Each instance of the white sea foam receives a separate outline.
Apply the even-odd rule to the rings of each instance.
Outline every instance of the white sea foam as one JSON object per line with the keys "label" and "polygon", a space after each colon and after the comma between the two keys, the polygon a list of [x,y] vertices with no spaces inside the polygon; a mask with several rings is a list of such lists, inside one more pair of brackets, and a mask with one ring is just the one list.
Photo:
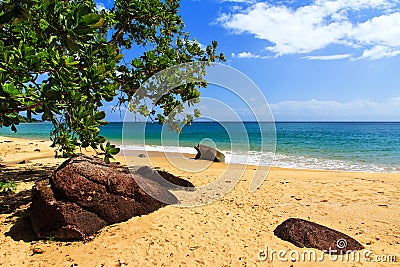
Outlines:
{"label": "white sea foam", "polygon": [[[243,151],[237,152],[220,150],[225,154],[225,159],[226,163],[243,164],[262,166],[272,166],[284,168],[310,169],[315,170],[334,170],[358,172],[400,172],[400,168],[374,164],[327,159],[299,156],[279,154],[272,155],[272,152],[263,153],[254,151],[247,152]],[[179,153],[196,154],[196,150],[192,147],[159,146],[147,145],[128,145],[126,146],[121,146],[121,149],[129,151],[130,150],[137,150],[154,151]]]}
{"label": "white sea foam", "polygon": [[119,147],[123,150],[128,150],[126,151],[133,150],[147,151],[166,152],[179,153],[196,154],[196,150],[192,147],[186,147],[166,146],[146,145],[122,145]]}

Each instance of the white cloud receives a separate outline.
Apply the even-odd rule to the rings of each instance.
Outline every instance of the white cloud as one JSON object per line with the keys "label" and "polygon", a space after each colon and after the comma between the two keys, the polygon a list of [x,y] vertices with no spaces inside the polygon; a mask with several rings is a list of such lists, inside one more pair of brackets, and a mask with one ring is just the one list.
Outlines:
{"label": "white cloud", "polygon": [[343,10],[348,10],[359,11],[363,9],[376,8],[387,9],[395,5],[397,0],[360,0],[315,0],[314,5],[323,7],[329,13],[334,13]]}
{"label": "white cloud", "polygon": [[388,57],[393,57],[399,55],[400,55],[400,48],[396,49],[390,47],[377,45],[377,46],[367,50],[364,50],[363,54],[357,59],[370,59],[374,60],[383,58]]}
{"label": "white cloud", "polygon": [[380,17],[375,17],[363,23],[361,23],[356,27],[354,29],[353,33],[354,39],[362,43],[371,44],[377,44],[386,45],[394,47],[400,47],[400,13],[393,13],[393,14],[378,16]]}
{"label": "white cloud", "polygon": [[[272,4],[265,2],[260,2],[253,4],[246,8],[221,14],[217,20],[222,26],[236,34],[252,34],[258,39],[265,40],[272,44],[265,48],[277,55],[307,53],[321,49],[333,44],[349,46],[366,50],[374,46],[383,45],[393,49],[400,48],[400,12],[393,11],[393,7],[399,8],[397,0],[316,0],[312,4],[299,7],[295,9],[284,5]],[[372,9],[378,15],[362,22],[352,21],[349,14],[363,14],[366,9],[369,13]]]}
{"label": "white cloud", "polygon": [[268,56],[263,56],[254,54],[250,52],[241,52],[237,54],[233,53],[230,55],[234,58],[245,58],[262,59],[270,59],[274,57]]}
{"label": "white cloud", "polygon": [[302,57],[302,59],[313,60],[337,60],[351,58],[351,54],[339,54],[337,55],[318,56],[308,56]]}
{"label": "white cloud", "polygon": [[357,100],[350,102],[344,103],[336,101],[319,101],[314,99],[307,101],[285,101],[270,105],[275,118],[278,121],[286,120],[303,121],[308,121],[312,120],[317,121],[400,121],[400,97],[395,98],[391,98],[381,102],[377,102],[364,100]]}
{"label": "white cloud", "polygon": [[103,10],[107,10],[107,8],[106,8],[104,3],[98,2],[100,3],[96,3],[96,9],[99,11]]}

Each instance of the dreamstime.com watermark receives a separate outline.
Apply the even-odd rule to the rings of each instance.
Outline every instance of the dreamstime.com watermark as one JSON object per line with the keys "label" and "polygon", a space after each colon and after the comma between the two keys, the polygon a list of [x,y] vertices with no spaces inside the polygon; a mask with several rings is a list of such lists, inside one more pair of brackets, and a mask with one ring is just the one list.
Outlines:
{"label": "dreamstime.com watermark", "polygon": [[369,262],[392,263],[396,263],[400,261],[397,255],[382,254],[380,255],[375,254],[370,250],[344,250],[347,245],[346,240],[340,238],[337,242],[337,247],[340,249],[331,249],[319,251],[309,249],[295,250],[297,249],[281,250],[276,250],[266,246],[258,251],[257,256],[258,260],[263,261],[272,262],[276,261],[283,262],[321,262],[325,260],[329,260],[333,262]]}

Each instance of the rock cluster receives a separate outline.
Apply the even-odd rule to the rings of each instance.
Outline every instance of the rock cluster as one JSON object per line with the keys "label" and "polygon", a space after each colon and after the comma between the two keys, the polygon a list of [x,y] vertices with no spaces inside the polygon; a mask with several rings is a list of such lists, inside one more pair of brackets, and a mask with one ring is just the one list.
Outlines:
{"label": "rock cluster", "polygon": [[[32,213],[31,220],[34,231],[41,238],[53,237],[59,240],[84,240],[105,226],[111,224],[126,221],[132,217],[150,213],[168,204],[177,204],[178,200],[168,189],[174,188],[174,184],[182,185],[190,188],[194,187],[191,183],[166,172],[158,172],[148,167],[139,168],[133,172],[127,168],[114,163],[106,165],[103,160],[95,157],[77,156],[66,161],[54,172],[51,178],[37,182],[32,192]],[[163,203],[157,199],[165,200]]]}

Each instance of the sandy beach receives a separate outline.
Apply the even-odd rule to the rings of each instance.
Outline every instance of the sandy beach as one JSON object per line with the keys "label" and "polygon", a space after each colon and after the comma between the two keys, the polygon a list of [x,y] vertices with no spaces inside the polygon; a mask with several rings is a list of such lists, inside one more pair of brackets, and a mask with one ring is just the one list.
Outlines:
{"label": "sandy beach", "polygon": [[[185,207],[168,206],[148,215],[132,218],[128,221],[106,227],[90,242],[60,242],[56,240],[38,240],[30,227],[29,215],[30,191],[36,180],[45,178],[65,159],[55,159],[48,141],[19,139],[0,137],[0,181],[14,180],[18,186],[14,195],[0,195],[0,266],[186,266],[398,266],[400,259],[400,173],[359,173],[272,168],[262,186],[253,193],[249,193],[249,186],[255,167],[247,166],[244,175],[234,189],[221,198],[207,205],[196,207]],[[300,253],[304,250],[274,236],[273,231],[281,222],[292,217],[306,219],[340,231],[358,240],[365,248],[361,253],[369,251],[370,262],[362,258],[358,262],[335,261],[326,256],[322,262],[293,261],[286,255],[287,262],[274,258],[263,261],[258,258],[259,250],[294,251]],[[213,163],[200,172],[186,172],[170,163],[161,153],[152,153],[144,159],[133,154],[127,157],[118,156],[117,160],[123,164],[127,161],[131,164],[143,165],[150,159],[153,166],[170,172],[190,181],[197,186],[208,184],[221,175],[228,166],[222,163]],[[393,255],[397,256],[397,263],[380,262]],[[196,164],[190,159],[175,159],[183,164]],[[239,171],[244,167],[236,164],[233,169]],[[319,257],[323,253],[313,249]]]}

